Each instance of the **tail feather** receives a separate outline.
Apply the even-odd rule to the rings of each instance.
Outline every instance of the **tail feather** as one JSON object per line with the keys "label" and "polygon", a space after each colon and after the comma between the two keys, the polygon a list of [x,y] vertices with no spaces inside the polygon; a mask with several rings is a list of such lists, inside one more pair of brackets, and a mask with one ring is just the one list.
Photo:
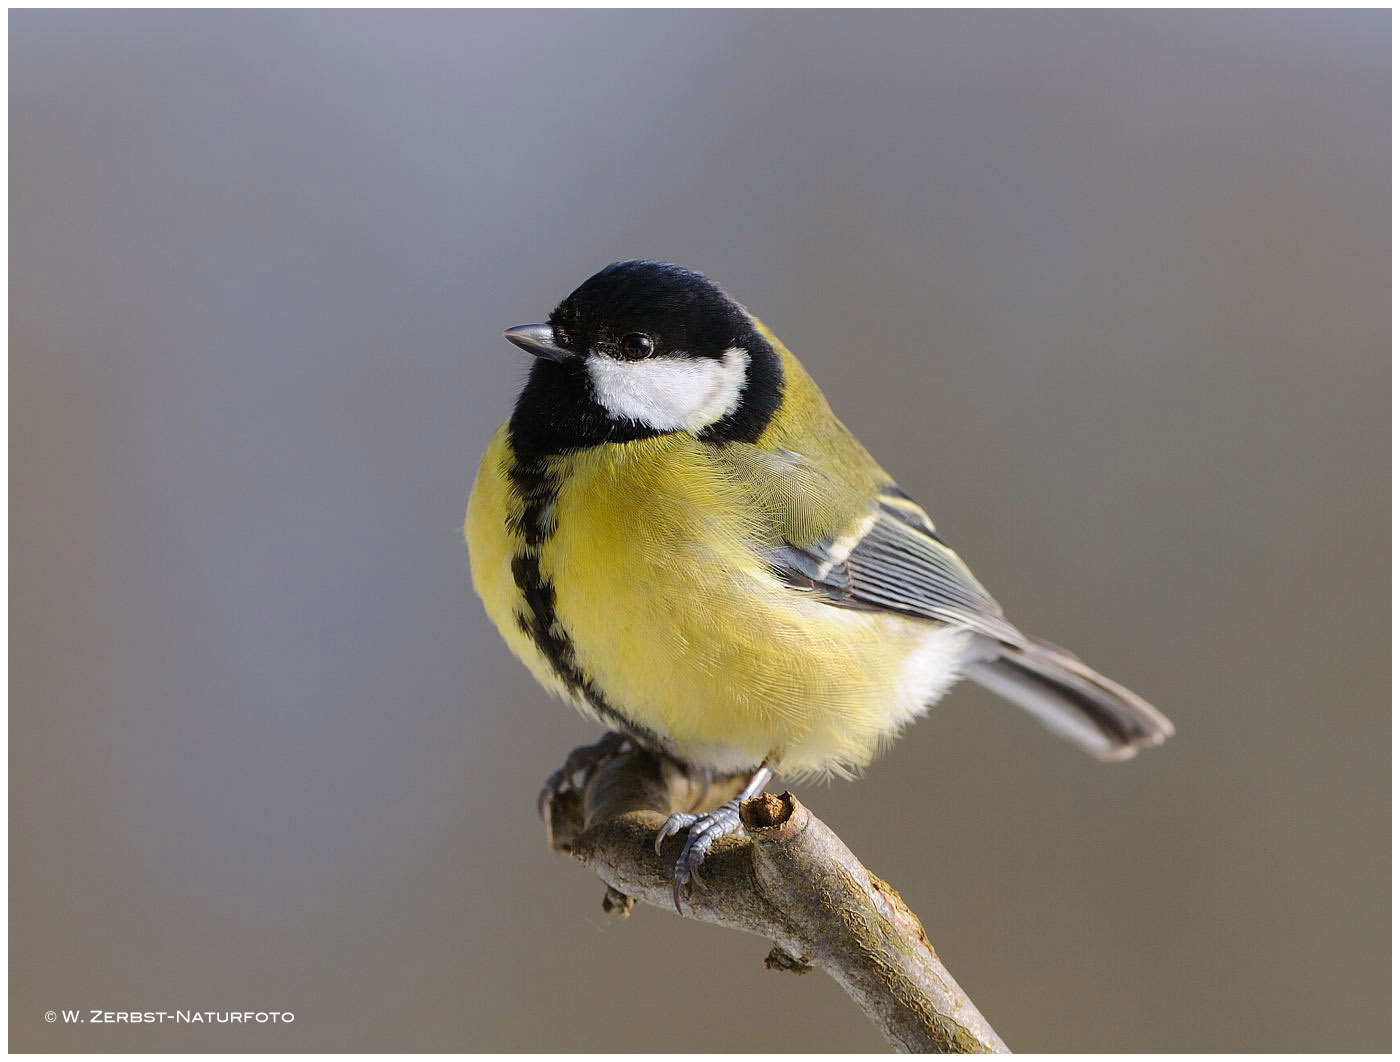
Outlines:
{"label": "tail feather", "polygon": [[1094,671],[1073,654],[1047,642],[1029,638],[1019,644],[997,644],[996,655],[964,665],[967,677],[1036,716],[1046,727],[1104,761],[1129,759],[1142,747],[1159,744],[1175,732],[1170,721],[1138,695]]}

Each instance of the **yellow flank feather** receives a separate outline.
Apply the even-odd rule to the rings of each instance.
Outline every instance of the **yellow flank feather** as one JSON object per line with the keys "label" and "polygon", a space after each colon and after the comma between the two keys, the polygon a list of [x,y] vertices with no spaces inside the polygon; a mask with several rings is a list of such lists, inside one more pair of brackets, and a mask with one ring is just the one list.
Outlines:
{"label": "yellow flank feather", "polygon": [[[888,612],[839,608],[783,583],[759,553],[782,538],[799,546],[856,531],[874,510],[877,490],[893,481],[834,417],[801,365],[765,330],[783,362],[785,411],[754,445],[715,447],[684,431],[546,458],[547,474],[558,482],[552,532],[539,547],[539,574],[553,586],[555,615],[583,675],[629,721],[666,739],[668,749],[686,761],[728,772],[753,768],[765,759],[788,775],[845,774],[861,767],[938,693],[937,680],[964,645],[967,634]],[[596,718],[582,697],[573,695],[519,623],[526,609],[510,567],[523,542],[510,527],[521,506],[506,475],[513,458],[505,428],[499,430],[484,457],[468,510],[466,528],[475,588],[511,648],[544,685]],[[822,434],[793,434],[792,425],[815,425]],[[784,451],[809,460],[785,465]],[[822,484],[801,479],[823,474]]]}

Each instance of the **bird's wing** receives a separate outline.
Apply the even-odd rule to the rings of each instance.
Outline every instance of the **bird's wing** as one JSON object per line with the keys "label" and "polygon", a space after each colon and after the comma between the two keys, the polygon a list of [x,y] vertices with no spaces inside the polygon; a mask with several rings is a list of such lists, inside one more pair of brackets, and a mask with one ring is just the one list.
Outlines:
{"label": "bird's wing", "polygon": [[793,587],[822,595],[834,606],[885,610],[941,621],[982,633],[999,641],[1018,643],[1025,637],[1003,618],[1002,610],[961,559],[938,535],[926,512],[890,481],[871,489],[854,487],[789,450],[766,451],[745,447],[742,451],[732,448],[729,459],[736,475],[748,481],[758,509],[767,513],[766,540],[761,546],[771,567]]}
{"label": "bird's wing", "polygon": [[940,539],[928,515],[889,479],[864,452],[838,438],[837,462],[807,460],[794,451],[751,448],[747,454],[731,446],[732,475],[748,487],[752,509],[768,522],[755,529],[760,549],[768,566],[798,592],[816,594],[835,607],[884,610],[946,623],[982,636],[962,665],[969,678],[1029,711],[1052,730],[1106,761],[1130,757],[1142,746],[1158,744],[1173,732],[1171,723],[1142,698],[1094,671],[1070,652],[1022,633],[1004,618],[1001,609],[955,552]]}

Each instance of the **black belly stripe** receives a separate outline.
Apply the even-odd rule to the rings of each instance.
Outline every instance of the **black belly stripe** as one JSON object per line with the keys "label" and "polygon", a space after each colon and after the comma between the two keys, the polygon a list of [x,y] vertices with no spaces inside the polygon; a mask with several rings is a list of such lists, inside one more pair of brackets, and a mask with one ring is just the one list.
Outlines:
{"label": "black belly stripe", "polygon": [[518,624],[549,662],[556,675],[573,691],[580,695],[617,730],[651,751],[665,753],[667,743],[656,733],[633,722],[612,706],[579,667],[571,638],[557,617],[555,588],[540,570],[540,548],[554,532],[552,513],[558,494],[558,485],[547,473],[542,460],[522,461],[516,459],[507,472],[523,502],[519,515],[512,520],[512,527],[524,544],[512,557],[511,571],[526,607],[517,617]]}

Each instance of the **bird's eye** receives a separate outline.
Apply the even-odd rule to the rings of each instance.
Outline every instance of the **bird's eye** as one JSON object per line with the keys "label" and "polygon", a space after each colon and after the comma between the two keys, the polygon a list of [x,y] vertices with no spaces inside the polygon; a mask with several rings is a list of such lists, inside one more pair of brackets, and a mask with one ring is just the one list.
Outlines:
{"label": "bird's eye", "polygon": [[654,351],[654,342],[650,336],[642,333],[630,333],[623,337],[620,344],[620,351],[623,357],[630,360],[639,360],[647,357]]}

